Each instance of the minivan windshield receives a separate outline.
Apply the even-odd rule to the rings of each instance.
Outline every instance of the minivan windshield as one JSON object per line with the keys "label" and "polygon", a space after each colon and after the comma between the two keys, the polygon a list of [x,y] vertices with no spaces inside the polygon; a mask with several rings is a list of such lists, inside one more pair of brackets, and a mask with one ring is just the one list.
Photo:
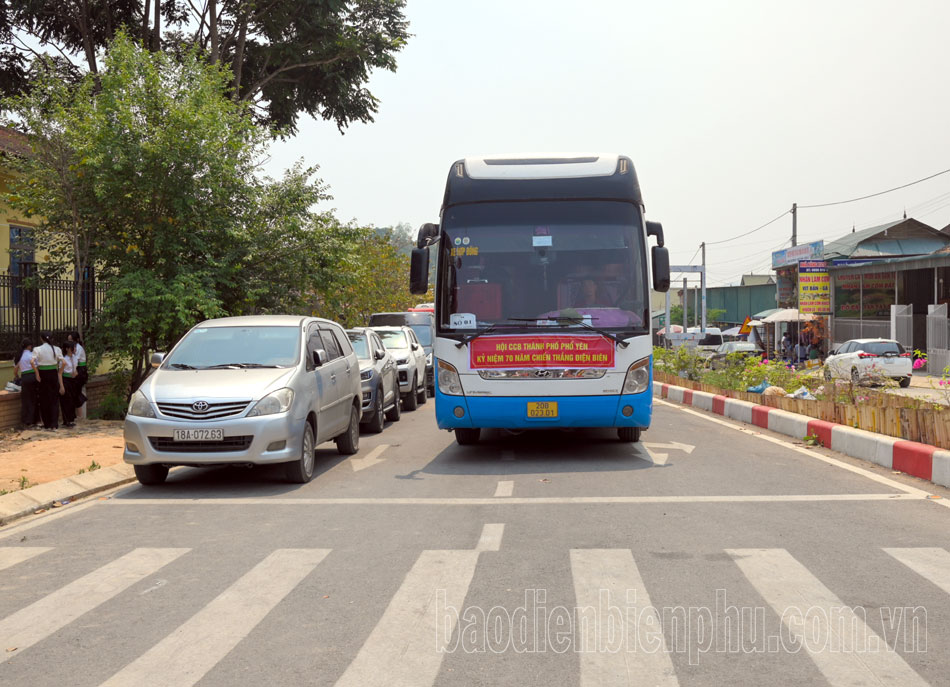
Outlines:
{"label": "minivan windshield", "polygon": [[409,347],[405,333],[401,331],[379,331],[377,332],[386,348],[391,350],[396,349],[404,349]]}
{"label": "minivan windshield", "polygon": [[413,324],[409,325],[415,333],[420,343],[424,346],[432,346],[432,327],[428,324]]}
{"label": "minivan windshield", "polygon": [[299,362],[300,330],[295,326],[226,326],[222,327],[199,327],[191,330],[166,359],[163,367],[167,369],[198,369],[240,367],[292,367]]}

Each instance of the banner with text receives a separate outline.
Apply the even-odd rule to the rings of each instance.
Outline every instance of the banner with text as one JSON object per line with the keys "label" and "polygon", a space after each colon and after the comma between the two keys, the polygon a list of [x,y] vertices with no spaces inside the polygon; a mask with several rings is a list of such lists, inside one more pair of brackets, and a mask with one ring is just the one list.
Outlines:
{"label": "banner with text", "polygon": [[799,309],[800,313],[819,314],[829,314],[831,310],[830,278],[826,262],[822,260],[801,260],[799,264],[798,276],[799,290]]}
{"label": "banner with text", "polygon": [[501,336],[479,337],[469,343],[471,369],[556,368],[608,368],[614,365],[615,346],[613,341],[601,336],[552,335],[548,336]]}

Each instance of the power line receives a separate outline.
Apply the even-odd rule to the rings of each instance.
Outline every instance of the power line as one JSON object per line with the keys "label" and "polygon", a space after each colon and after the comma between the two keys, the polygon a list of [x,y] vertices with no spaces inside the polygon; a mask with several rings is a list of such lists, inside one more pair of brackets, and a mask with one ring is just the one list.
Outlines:
{"label": "power line", "polygon": [[803,205],[798,205],[798,209],[811,208],[820,208],[850,203],[882,195],[898,190],[909,187],[950,172],[949,168],[931,175],[906,184],[882,191],[851,199],[819,204]]}
{"label": "power line", "polygon": [[766,223],[756,228],[742,234],[723,240],[712,242],[707,242],[707,246],[722,244],[742,238],[767,227],[791,212],[787,210],[782,213],[782,214]]}

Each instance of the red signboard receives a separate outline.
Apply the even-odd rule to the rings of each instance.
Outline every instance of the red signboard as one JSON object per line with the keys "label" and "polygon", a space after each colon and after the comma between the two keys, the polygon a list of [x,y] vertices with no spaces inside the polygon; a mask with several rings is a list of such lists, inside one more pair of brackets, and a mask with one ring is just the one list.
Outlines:
{"label": "red signboard", "polygon": [[601,336],[549,335],[545,336],[503,336],[479,337],[469,343],[471,369],[560,368],[608,368],[614,365],[615,342]]}

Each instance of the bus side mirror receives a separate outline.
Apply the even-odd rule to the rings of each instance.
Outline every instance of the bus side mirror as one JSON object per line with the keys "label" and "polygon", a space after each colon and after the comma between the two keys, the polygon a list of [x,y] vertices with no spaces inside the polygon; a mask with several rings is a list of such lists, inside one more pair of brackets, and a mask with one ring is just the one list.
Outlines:
{"label": "bus side mirror", "polygon": [[417,248],[412,250],[411,256],[410,273],[410,293],[417,295],[425,294],[428,290],[429,256],[429,250],[426,248]]}
{"label": "bus side mirror", "polygon": [[646,226],[647,236],[655,236],[657,239],[657,246],[664,247],[664,235],[662,225],[660,222],[647,221]]}
{"label": "bus side mirror", "polygon": [[670,289],[671,276],[668,250],[662,246],[654,246],[651,253],[652,261],[653,289],[658,292],[666,292]]}

